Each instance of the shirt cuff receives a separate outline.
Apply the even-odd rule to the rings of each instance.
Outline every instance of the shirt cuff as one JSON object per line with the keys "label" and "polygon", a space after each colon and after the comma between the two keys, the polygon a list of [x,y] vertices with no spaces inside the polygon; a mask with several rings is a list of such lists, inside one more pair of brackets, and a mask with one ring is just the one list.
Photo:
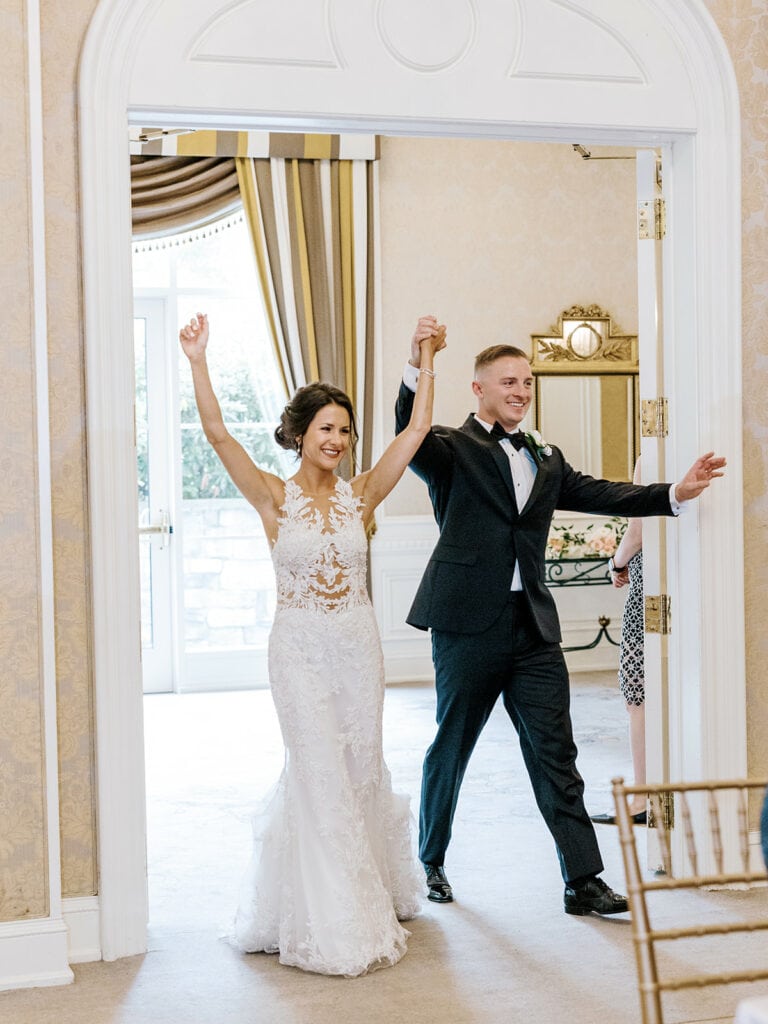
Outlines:
{"label": "shirt cuff", "polygon": [[670,505],[673,516],[678,516],[685,513],[690,503],[689,501],[678,502],[675,498],[675,492],[676,484],[672,484],[670,487],[669,496]]}
{"label": "shirt cuff", "polygon": [[407,362],[404,369],[403,376],[403,384],[410,390],[415,393],[417,389],[419,372],[418,368],[413,366],[410,362]]}

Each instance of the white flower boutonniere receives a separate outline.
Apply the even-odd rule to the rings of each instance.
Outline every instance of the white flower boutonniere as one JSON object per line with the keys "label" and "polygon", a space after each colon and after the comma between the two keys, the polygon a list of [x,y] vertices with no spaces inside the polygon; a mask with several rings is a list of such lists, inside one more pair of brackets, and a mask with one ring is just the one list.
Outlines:
{"label": "white flower boutonniere", "polygon": [[548,457],[552,455],[552,448],[542,437],[538,430],[527,431],[525,436],[529,442],[535,457],[538,462],[542,462],[542,457]]}

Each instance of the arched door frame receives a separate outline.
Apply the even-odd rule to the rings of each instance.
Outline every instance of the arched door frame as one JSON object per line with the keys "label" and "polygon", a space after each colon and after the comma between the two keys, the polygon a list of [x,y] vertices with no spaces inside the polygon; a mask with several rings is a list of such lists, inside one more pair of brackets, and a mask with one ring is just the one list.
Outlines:
{"label": "arched door frame", "polygon": [[[100,907],[103,958],[113,959],[145,950],[147,913],[138,562],[135,526],[130,190],[126,145],[128,122],[261,129],[368,131],[397,134],[490,136],[509,139],[668,147],[665,188],[670,207],[673,235],[668,274],[664,387],[673,409],[667,459],[676,473],[703,449],[714,448],[729,454],[728,482],[692,512],[671,549],[670,576],[684,581],[670,644],[671,673],[684,677],[685,696],[671,702],[670,735],[674,773],[682,778],[742,775],[746,764],[741,443],[740,267],[740,169],[738,96],[732,67],[721,38],[701,0],[680,0],[673,8],[659,0],[613,0],[614,10],[642,7],[651,24],[672,37],[689,73],[695,125],[587,124],[549,118],[546,124],[484,118],[481,102],[473,116],[452,117],[450,100],[427,116],[311,113],[312,74],[305,74],[306,102],[271,91],[269,112],[228,113],[198,103],[195,111],[170,103],[149,108],[131,100],[133,66],[153,11],[153,0],[102,0],[94,15],[83,52],[80,76],[81,181],[93,614],[93,645],[97,751]],[[558,87],[566,110],[568,84],[549,81],[544,90],[553,113],[558,109]],[[180,20],[188,16],[185,5],[178,4]]]}

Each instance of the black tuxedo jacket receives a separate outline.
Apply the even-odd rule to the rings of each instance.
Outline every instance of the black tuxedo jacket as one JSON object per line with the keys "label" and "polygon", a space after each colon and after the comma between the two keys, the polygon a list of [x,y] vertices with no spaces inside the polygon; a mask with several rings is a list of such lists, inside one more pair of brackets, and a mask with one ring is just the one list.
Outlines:
{"label": "black tuxedo jacket", "polygon": [[[406,621],[417,628],[468,634],[482,632],[498,618],[508,598],[515,562],[519,562],[523,588],[541,636],[546,642],[560,642],[561,636],[555,602],[545,583],[545,550],[552,517],[556,509],[598,514],[632,516],[671,515],[668,484],[637,485],[599,480],[574,470],[555,446],[550,456],[542,455],[531,494],[523,509],[517,508],[508,456],[500,444],[470,415],[460,429],[434,425],[411,463],[411,468],[426,482],[441,535],[430,559]],[[402,384],[396,406],[396,428],[398,432],[408,425],[414,394]]]}

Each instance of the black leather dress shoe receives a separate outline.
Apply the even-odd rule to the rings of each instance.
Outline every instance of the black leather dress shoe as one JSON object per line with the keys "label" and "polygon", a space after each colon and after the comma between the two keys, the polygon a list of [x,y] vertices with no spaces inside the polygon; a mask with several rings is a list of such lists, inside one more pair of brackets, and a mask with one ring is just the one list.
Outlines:
{"label": "black leather dress shoe", "polygon": [[444,869],[442,865],[424,864],[428,889],[427,898],[431,901],[441,903],[453,902],[452,888],[447,879]]}
{"label": "black leather dress shoe", "polygon": [[577,886],[566,884],[564,896],[564,908],[566,913],[579,916],[584,916],[590,913],[605,915],[623,913],[629,910],[627,897],[616,893],[600,878],[595,877],[589,879]]}
{"label": "black leather dress shoe", "polygon": [[[590,816],[590,820],[595,823],[599,824],[616,825],[617,823],[616,816],[609,813],[603,813]],[[631,816],[632,822],[637,825],[647,825],[647,812],[644,810]]]}

